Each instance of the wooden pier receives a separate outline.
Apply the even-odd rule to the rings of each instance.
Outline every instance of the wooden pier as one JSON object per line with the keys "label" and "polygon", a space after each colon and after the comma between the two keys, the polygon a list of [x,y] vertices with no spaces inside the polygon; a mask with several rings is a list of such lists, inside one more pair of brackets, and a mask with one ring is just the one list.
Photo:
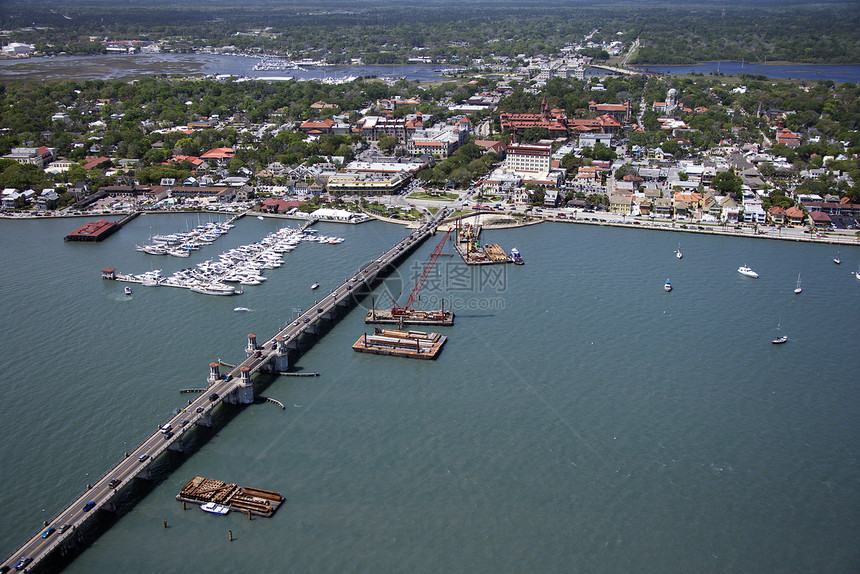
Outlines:
{"label": "wooden pier", "polygon": [[436,358],[447,340],[446,336],[436,333],[428,333],[417,331],[407,331],[389,330],[377,328],[374,334],[370,335],[366,333],[360,337],[352,347],[357,352],[430,360]]}
{"label": "wooden pier", "polygon": [[217,480],[196,476],[187,483],[176,497],[180,501],[197,504],[214,503],[220,506],[225,506],[233,510],[265,517],[271,517],[285,499],[280,493],[248,487],[242,487]]}

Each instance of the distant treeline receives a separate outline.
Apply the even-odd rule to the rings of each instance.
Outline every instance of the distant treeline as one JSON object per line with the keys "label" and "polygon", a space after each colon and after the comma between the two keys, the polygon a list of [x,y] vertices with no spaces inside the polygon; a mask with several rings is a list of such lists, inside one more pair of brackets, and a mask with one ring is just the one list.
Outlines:
{"label": "distant treeline", "polygon": [[244,3],[240,11],[234,2],[216,0],[194,3],[167,1],[128,4],[91,0],[87,2],[66,2],[61,5],[38,2],[5,7],[0,14],[0,27],[13,31],[8,40],[32,43],[48,53],[94,53],[105,49],[92,36],[114,40],[141,40],[166,41],[176,50],[190,50],[198,46],[233,46],[243,50],[257,47],[267,51],[341,62],[360,56],[367,63],[401,63],[414,56],[467,63],[475,57],[550,54],[597,28],[593,41],[619,40],[628,44],[638,37],[642,45],[633,62],[643,64],[689,63],[709,60],[784,61],[824,63],[860,63],[860,15],[855,1],[808,5],[798,2],[760,2],[753,8],[740,1],[711,4],[652,4],[634,7],[620,2],[601,3],[600,7],[582,2],[445,1],[403,2],[384,1],[322,2],[296,4],[266,1]]}

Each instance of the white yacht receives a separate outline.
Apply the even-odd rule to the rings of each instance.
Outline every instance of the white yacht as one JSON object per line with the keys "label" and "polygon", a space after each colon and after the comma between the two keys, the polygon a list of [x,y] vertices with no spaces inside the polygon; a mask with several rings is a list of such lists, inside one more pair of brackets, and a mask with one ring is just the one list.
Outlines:
{"label": "white yacht", "polygon": [[758,278],[760,276],[756,272],[746,265],[745,265],[738,268],[738,272],[746,276],[754,278]]}

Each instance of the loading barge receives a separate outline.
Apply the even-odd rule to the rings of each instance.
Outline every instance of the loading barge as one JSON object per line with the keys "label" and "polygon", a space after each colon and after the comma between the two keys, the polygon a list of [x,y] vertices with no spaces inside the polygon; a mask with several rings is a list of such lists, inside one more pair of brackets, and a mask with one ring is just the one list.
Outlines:
{"label": "loading barge", "polygon": [[352,347],[357,352],[430,360],[436,358],[447,340],[447,336],[436,333],[429,333],[418,331],[405,331],[376,328],[374,333],[370,335],[366,333],[360,337]]}
{"label": "loading barge", "polygon": [[217,480],[196,476],[187,483],[176,497],[177,500],[201,505],[211,503],[218,506],[228,507],[233,510],[265,517],[271,517],[285,499],[280,493],[249,487],[242,487]]}

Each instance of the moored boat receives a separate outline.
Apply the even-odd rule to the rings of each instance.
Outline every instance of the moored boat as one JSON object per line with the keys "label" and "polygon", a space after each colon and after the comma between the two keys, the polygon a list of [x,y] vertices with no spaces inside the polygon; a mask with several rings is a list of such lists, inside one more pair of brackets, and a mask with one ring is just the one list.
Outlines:
{"label": "moored boat", "polygon": [[524,261],[520,253],[517,248],[512,248],[510,254],[512,262],[516,265],[523,265]]}
{"label": "moored boat", "polygon": [[746,265],[745,265],[738,268],[738,272],[746,276],[754,278],[758,278],[760,276],[756,272]]}
{"label": "moored boat", "polygon": [[230,510],[229,506],[224,506],[218,505],[213,502],[209,502],[204,504],[200,506],[201,510],[210,513],[219,515],[223,515],[227,514]]}

